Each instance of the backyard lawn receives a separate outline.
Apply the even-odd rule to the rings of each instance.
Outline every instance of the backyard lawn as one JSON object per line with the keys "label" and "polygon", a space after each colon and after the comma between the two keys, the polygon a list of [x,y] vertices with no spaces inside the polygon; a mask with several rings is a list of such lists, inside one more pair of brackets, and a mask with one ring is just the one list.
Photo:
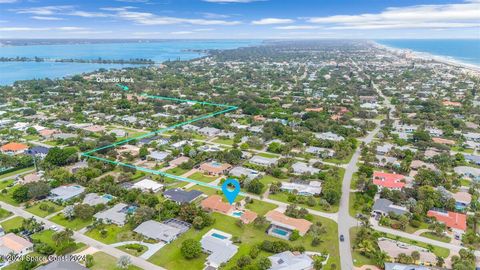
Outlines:
{"label": "backyard lawn", "polygon": [[71,220],[66,219],[61,212],[58,214],[50,218],[49,220],[53,222],[63,226],[67,228],[69,228],[75,231],[79,230],[87,226],[92,223],[92,219],[87,220],[83,220],[79,218],[74,218]]}
{"label": "backyard lawn", "polygon": [[[103,229],[101,227],[95,228],[85,233],[86,235],[103,243],[107,244],[111,244],[119,242],[134,240],[142,240],[142,237],[134,232],[133,233],[133,229],[128,224],[122,227],[112,224],[108,225],[104,225]],[[107,233],[102,233],[103,230]]]}
{"label": "backyard lawn", "polygon": [[252,211],[257,213],[259,216],[263,216],[264,215],[271,210],[277,208],[277,205],[271,203],[265,202],[258,200],[254,199],[253,202],[246,205],[246,208]]}
{"label": "backyard lawn", "polygon": [[[114,270],[119,269],[117,266],[117,262],[118,260],[114,257],[103,252],[97,252],[93,254],[93,259],[94,263],[92,267],[89,269],[96,270]],[[133,265],[131,265],[126,269],[129,270],[140,270],[142,269],[138,267]]]}
{"label": "backyard lawn", "polygon": [[12,197],[13,192],[18,188],[21,186],[17,185],[8,189],[6,193],[0,192],[0,201],[2,201],[11,205],[15,206],[19,206],[19,203],[15,201]]}
{"label": "backyard lawn", "polygon": [[6,188],[10,185],[13,184],[14,180],[15,179],[11,179],[7,180],[0,180],[0,191]]}
{"label": "backyard lawn", "polygon": [[188,178],[192,179],[206,183],[209,183],[218,178],[214,176],[212,176],[204,175],[204,174],[200,172],[196,172],[188,177]]}
{"label": "backyard lawn", "polygon": [[[266,228],[256,228],[251,224],[245,225],[241,228],[234,224],[238,219],[213,212],[215,223],[211,226],[203,229],[199,231],[191,229],[177,239],[164,247],[150,258],[149,261],[156,264],[171,270],[184,269],[203,269],[206,256],[208,255],[204,254],[198,258],[192,260],[188,260],[183,257],[180,250],[181,244],[184,240],[189,239],[200,240],[204,234],[213,228],[232,234],[234,236],[239,237],[242,243],[237,253],[226,265],[226,270],[235,265],[237,259],[248,253],[253,246],[260,243],[264,240],[280,240],[264,233]],[[336,223],[324,218],[314,216],[313,222],[321,222],[326,229],[327,232],[321,236],[324,241],[318,247],[311,247],[312,235],[307,235],[295,241],[289,242],[293,246],[304,246],[309,251],[315,251],[319,252],[328,251],[331,256],[327,265],[336,264],[339,268],[339,256],[337,236],[338,235]],[[272,255],[263,251],[264,257]]]}
{"label": "backyard lawn", "polygon": [[190,170],[188,169],[183,169],[179,167],[175,167],[175,168],[170,169],[165,172],[167,173],[179,176],[184,174]]}
{"label": "backyard lawn", "polygon": [[5,232],[9,232],[11,230],[19,228],[22,226],[22,221],[23,223],[24,218],[17,216],[15,217],[14,217],[1,223],[0,224],[4,230]]}
{"label": "backyard lawn", "polygon": [[[25,209],[27,211],[33,214],[41,217],[45,217],[51,214],[59,211],[63,209],[63,206],[60,206],[50,201],[43,201],[37,203],[30,207]],[[41,210],[44,206],[47,210]]]}
{"label": "backyard lawn", "polygon": [[218,138],[212,141],[219,144],[229,145],[233,145],[234,144],[233,139],[226,139]]}

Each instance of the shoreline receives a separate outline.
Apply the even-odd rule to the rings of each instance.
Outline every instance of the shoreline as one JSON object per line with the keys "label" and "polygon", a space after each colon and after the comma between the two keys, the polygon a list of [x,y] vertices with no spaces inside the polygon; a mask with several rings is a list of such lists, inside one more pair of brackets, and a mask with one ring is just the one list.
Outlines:
{"label": "shoreline", "polygon": [[435,55],[430,53],[417,51],[411,49],[405,48],[400,48],[388,46],[380,43],[376,41],[371,41],[374,47],[378,48],[383,49],[392,53],[397,54],[403,54],[407,53],[411,55],[412,58],[427,61],[433,61],[456,67],[462,68],[474,73],[478,76],[480,76],[480,65],[478,65],[461,61],[452,57],[446,56]]}

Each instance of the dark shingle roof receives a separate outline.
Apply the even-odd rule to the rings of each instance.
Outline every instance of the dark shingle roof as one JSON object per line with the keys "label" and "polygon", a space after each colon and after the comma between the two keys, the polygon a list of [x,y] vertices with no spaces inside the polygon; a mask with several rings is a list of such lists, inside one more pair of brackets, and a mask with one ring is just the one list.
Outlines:
{"label": "dark shingle roof", "polygon": [[196,198],[202,194],[203,193],[197,190],[184,191],[184,190],[177,188],[173,188],[175,189],[169,189],[164,192],[164,196],[176,202],[181,203],[187,203],[192,201]]}

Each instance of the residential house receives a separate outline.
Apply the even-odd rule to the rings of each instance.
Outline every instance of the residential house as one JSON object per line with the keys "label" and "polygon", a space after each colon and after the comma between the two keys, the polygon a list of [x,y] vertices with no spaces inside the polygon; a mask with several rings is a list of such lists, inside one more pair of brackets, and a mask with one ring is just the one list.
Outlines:
{"label": "residential house", "polygon": [[398,258],[401,253],[408,255],[412,255],[412,252],[417,251],[420,255],[420,259],[418,260],[419,264],[424,265],[434,265],[437,261],[437,256],[433,253],[428,250],[428,249],[413,245],[391,239],[385,238],[378,238],[378,245],[381,251],[387,253],[388,256],[392,258]]}
{"label": "residential house", "polygon": [[226,163],[221,163],[214,161],[210,162],[206,162],[200,165],[200,170],[209,175],[213,175],[217,176],[226,174],[232,167],[230,164]]}
{"label": "residential house", "polygon": [[463,191],[458,191],[460,192],[453,193],[452,196],[455,200],[456,202],[456,209],[461,211],[467,208],[470,204],[472,199],[472,195],[470,193]]}
{"label": "residential house", "polygon": [[196,199],[203,194],[201,191],[196,190],[192,190],[186,191],[182,189],[178,188],[174,188],[172,189],[166,190],[163,194],[164,197],[173,201],[177,203],[177,204],[190,203],[192,202]]}
{"label": "residential house", "polygon": [[126,204],[122,203],[119,203],[114,206],[113,207],[108,209],[101,212],[96,213],[94,216],[97,220],[101,220],[106,223],[110,223],[115,224],[119,226],[121,226],[125,225],[126,219],[128,214],[132,214],[136,209],[136,207],[130,206]]}
{"label": "residential house", "polygon": [[239,166],[237,166],[235,167],[229,171],[229,175],[232,176],[239,178],[244,177],[249,181],[258,178],[263,174],[255,170]]}
{"label": "residential house", "polygon": [[45,158],[48,153],[50,149],[46,147],[42,146],[35,146],[25,151],[25,154],[43,159],[44,158]]}
{"label": "residential house", "polygon": [[49,263],[36,268],[38,270],[67,270],[65,269],[72,270],[87,270],[89,269],[85,267],[76,262],[72,261],[55,260]]}
{"label": "residential house", "polygon": [[459,166],[454,168],[455,173],[456,173],[462,177],[477,181],[480,181],[480,169],[478,168],[466,166]]}
{"label": "residential house", "polygon": [[184,156],[180,156],[182,157],[179,157],[175,159],[168,162],[170,166],[178,166],[184,163],[189,161],[189,158]]}
{"label": "residential house", "polygon": [[476,155],[464,154],[465,160],[471,163],[476,165],[480,165],[480,156]]}
{"label": "residential house", "polygon": [[108,194],[100,195],[96,193],[90,193],[86,194],[83,200],[83,204],[87,204],[93,206],[101,204],[106,204],[112,200],[113,198],[113,196]]}
{"label": "residential house", "polygon": [[168,243],[172,242],[174,240],[180,235],[185,232],[182,229],[152,220],[149,220],[142,223],[133,230],[135,232],[142,235],[147,238]]}
{"label": "residential house", "polygon": [[293,231],[293,230],[297,230],[301,236],[305,235],[311,227],[312,223],[304,219],[300,219],[289,217],[282,213],[275,210],[270,210],[265,216],[267,220],[271,222],[271,224],[267,231],[268,234],[277,237],[284,239],[288,239]]}
{"label": "residential house", "polygon": [[379,215],[386,216],[390,214],[391,213],[393,213],[397,215],[403,215],[409,212],[405,207],[394,205],[393,202],[387,199],[377,199],[374,204],[372,210],[373,213]]}
{"label": "residential house", "polygon": [[206,260],[205,265],[205,269],[212,270],[220,268],[221,265],[229,261],[238,251],[238,247],[231,242],[232,235],[218,230],[212,229],[204,235],[200,241],[202,249],[205,253],[209,254]]}
{"label": "residential house", "polygon": [[296,252],[294,253],[290,251],[284,251],[284,252],[273,255],[268,257],[272,264],[269,270],[308,270],[312,269],[313,261],[309,256],[304,253],[300,253]]}
{"label": "residential house", "polygon": [[331,132],[325,132],[323,133],[315,133],[315,137],[318,139],[324,140],[335,141],[337,142],[345,140],[344,139],[344,137]]}
{"label": "residential house", "polygon": [[317,156],[325,158],[329,157],[333,157],[335,153],[335,151],[331,149],[319,147],[314,146],[310,146],[305,149],[306,154],[307,153],[317,155]]}
{"label": "residential house", "polygon": [[5,256],[12,254],[12,253],[16,255],[24,255],[32,251],[33,249],[33,243],[13,233],[9,233],[0,237],[0,256],[4,257]]}
{"label": "residential house", "polygon": [[380,189],[385,188],[392,190],[401,190],[406,184],[405,180],[405,176],[398,174],[387,173],[376,171],[375,171],[373,175],[373,184],[377,185]]}
{"label": "residential house", "polygon": [[49,199],[51,200],[65,202],[77,197],[85,191],[85,188],[79,185],[73,184],[72,185],[68,185],[60,186],[51,190],[50,189],[50,194]]}
{"label": "residential house", "polygon": [[4,154],[14,155],[23,153],[28,149],[28,145],[22,144],[23,143],[10,142],[0,147],[0,152]]}
{"label": "residential house", "polygon": [[221,130],[216,128],[210,127],[203,127],[198,130],[199,133],[208,137],[212,137],[218,135],[221,131]]}
{"label": "residential house", "polygon": [[387,270],[435,270],[435,268],[425,267],[427,266],[415,265],[408,265],[397,263],[385,263],[384,265],[384,269]]}
{"label": "residential house", "polygon": [[321,182],[317,181],[311,181],[307,184],[291,182],[282,182],[281,185],[281,190],[293,193],[295,192],[296,194],[304,196],[310,196],[319,195],[321,192]]}
{"label": "residential house", "polygon": [[234,209],[234,206],[227,203],[223,202],[222,197],[218,195],[211,195],[200,203],[201,206],[204,210],[209,211],[218,212],[227,215],[231,215]]}
{"label": "residential house", "polygon": [[312,174],[316,174],[320,172],[320,169],[314,167],[307,164],[308,163],[301,162],[297,162],[292,165],[293,173],[298,174],[308,174],[306,173]]}
{"label": "residential house", "polygon": [[136,188],[141,190],[145,192],[149,192],[150,191],[155,193],[156,192],[163,188],[164,185],[152,180],[148,179],[144,179],[140,181],[133,184],[132,188]]}
{"label": "residential house", "polygon": [[257,155],[256,155],[251,158],[250,158],[249,162],[256,165],[268,167],[268,166],[272,166],[276,165],[279,159],[277,158],[270,158]]}
{"label": "residential house", "polygon": [[449,211],[433,210],[429,210],[426,216],[435,218],[437,221],[445,224],[447,228],[451,229],[457,239],[461,239],[461,237],[465,232],[467,228],[466,215],[461,213],[453,212]]}
{"label": "residential house", "polygon": [[148,158],[158,162],[163,162],[170,154],[169,152],[161,151],[153,151],[146,157]]}

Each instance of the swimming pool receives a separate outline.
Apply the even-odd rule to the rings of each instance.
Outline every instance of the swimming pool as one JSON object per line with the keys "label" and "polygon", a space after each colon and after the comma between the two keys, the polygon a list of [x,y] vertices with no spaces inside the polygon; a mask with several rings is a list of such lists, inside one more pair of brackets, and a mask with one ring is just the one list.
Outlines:
{"label": "swimming pool", "polygon": [[223,235],[217,233],[213,233],[210,235],[219,239],[223,239],[221,240],[227,239],[227,237]]}
{"label": "swimming pool", "polygon": [[104,194],[102,197],[110,201],[111,200],[113,199],[113,196],[109,194]]}
{"label": "swimming pool", "polygon": [[285,230],[283,230],[279,228],[274,228],[273,227],[272,232],[279,235],[284,236],[288,235],[289,232]]}
{"label": "swimming pool", "polygon": [[232,216],[237,217],[241,217],[243,215],[243,211],[236,211],[232,213]]}

